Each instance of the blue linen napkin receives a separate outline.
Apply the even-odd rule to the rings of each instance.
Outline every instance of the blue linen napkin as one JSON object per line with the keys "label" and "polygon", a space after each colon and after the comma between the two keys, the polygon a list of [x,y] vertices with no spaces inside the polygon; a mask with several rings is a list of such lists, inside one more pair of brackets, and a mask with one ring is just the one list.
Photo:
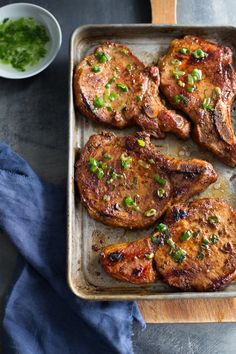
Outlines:
{"label": "blue linen napkin", "polygon": [[116,353],[129,354],[133,353],[131,336],[133,318],[145,325],[135,302],[95,302],[79,299],[69,290],[66,280],[66,193],[65,189],[44,183],[37,176],[26,162],[9,148],[6,144],[0,143],[0,229],[7,234],[21,255],[17,268],[16,276],[6,301],[3,324],[5,353],[9,354],[13,353],[26,354],[109,354]]}

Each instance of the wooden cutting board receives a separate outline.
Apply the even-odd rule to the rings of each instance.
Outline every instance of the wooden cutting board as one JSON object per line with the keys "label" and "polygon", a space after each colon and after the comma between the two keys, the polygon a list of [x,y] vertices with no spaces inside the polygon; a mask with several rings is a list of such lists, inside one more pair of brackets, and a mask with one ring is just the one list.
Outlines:
{"label": "wooden cutting board", "polygon": [[[219,322],[236,322],[236,298],[232,298],[228,299],[194,299],[172,300],[150,300],[138,301],[139,307],[144,319],[147,323],[188,323]],[[176,24],[176,0],[151,0],[152,14],[152,23],[159,24]]]}

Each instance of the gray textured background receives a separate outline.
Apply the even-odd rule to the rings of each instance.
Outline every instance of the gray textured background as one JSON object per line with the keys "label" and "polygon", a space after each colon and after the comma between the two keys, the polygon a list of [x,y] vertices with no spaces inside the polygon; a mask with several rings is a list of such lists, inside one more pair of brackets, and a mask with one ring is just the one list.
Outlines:
{"label": "gray textured background", "polygon": [[[0,138],[9,144],[29,162],[38,174],[48,181],[56,183],[65,183],[67,170],[67,131],[68,127],[67,104],[68,41],[70,34],[75,27],[85,24],[108,23],[147,23],[151,21],[150,5],[148,0],[41,0],[31,1],[46,8],[54,14],[62,27],[63,37],[63,44],[56,61],[43,73],[33,78],[19,81],[0,79]],[[236,354],[236,324],[231,324],[216,324],[148,325],[146,331],[141,332],[137,325],[134,326],[134,350],[136,354],[146,353],[159,354],[203,354]],[[177,0],[177,23],[182,24],[229,24],[236,25],[236,0]],[[0,234],[0,314],[2,307],[2,300],[13,274],[16,258],[16,253],[4,235]],[[11,3],[11,1],[0,0],[0,6]]]}

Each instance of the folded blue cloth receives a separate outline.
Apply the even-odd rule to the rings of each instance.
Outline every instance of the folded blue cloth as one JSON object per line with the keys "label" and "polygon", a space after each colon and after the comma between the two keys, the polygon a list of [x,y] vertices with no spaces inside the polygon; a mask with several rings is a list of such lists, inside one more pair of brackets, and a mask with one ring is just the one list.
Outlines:
{"label": "folded blue cloth", "polygon": [[0,143],[0,229],[7,234],[21,255],[17,269],[17,274],[6,301],[3,324],[5,353],[9,354],[13,353],[26,354],[107,354],[118,353],[129,354],[133,353],[131,336],[133,317],[145,326],[135,302],[98,302],[86,301],[78,298],[69,290],[66,280],[66,193],[65,189],[43,183],[24,160],[12,151],[7,145]]}

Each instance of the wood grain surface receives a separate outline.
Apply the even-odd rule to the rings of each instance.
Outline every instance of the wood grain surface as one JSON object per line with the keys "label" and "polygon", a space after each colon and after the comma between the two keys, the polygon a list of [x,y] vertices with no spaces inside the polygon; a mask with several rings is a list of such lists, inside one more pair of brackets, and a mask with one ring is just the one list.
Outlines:
{"label": "wood grain surface", "polygon": [[[138,301],[139,307],[144,319],[147,323],[189,323],[220,322],[236,322],[236,298],[230,298],[226,299],[194,299],[172,300],[167,300],[165,301],[161,300],[149,301],[151,300]],[[176,0],[151,0],[152,16],[152,23],[157,24],[176,24]]]}

